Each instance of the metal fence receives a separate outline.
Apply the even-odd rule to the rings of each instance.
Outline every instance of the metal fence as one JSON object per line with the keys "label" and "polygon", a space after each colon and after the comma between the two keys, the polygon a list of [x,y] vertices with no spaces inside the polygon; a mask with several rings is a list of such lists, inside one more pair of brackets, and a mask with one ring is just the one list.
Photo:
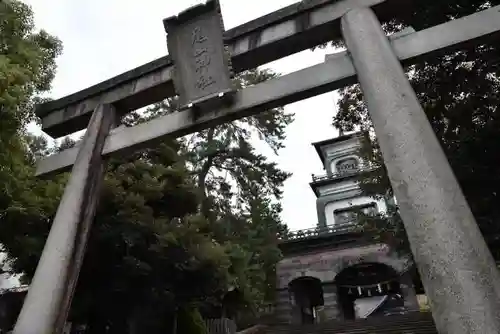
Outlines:
{"label": "metal fence", "polygon": [[360,230],[364,227],[355,221],[346,223],[334,225],[320,228],[318,227],[293,231],[288,232],[285,236],[280,236],[279,240],[283,241],[296,240],[322,236],[356,231]]}
{"label": "metal fence", "polygon": [[312,181],[314,182],[318,182],[337,179],[349,176],[352,176],[358,173],[363,172],[367,172],[375,170],[380,167],[379,166],[366,164],[362,164],[357,167],[357,169],[349,170],[344,171],[335,173],[330,173],[323,175],[316,175],[312,174]]}

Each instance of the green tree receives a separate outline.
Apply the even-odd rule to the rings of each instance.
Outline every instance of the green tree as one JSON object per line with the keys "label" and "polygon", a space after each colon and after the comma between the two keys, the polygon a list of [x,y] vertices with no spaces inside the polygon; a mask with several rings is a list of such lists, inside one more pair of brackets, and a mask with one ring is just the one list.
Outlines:
{"label": "green tree", "polygon": [[[170,309],[202,301],[226,288],[228,260],[224,247],[198,232],[207,223],[193,214],[197,204],[197,194],[192,181],[176,151],[180,146],[173,142],[156,149],[138,154],[132,160],[111,162],[107,175],[103,199],[91,238],[71,317],[89,323],[96,333],[108,327],[117,333],[128,324],[123,324],[124,314],[130,315],[132,322],[158,329],[172,323],[165,320]],[[1,1],[0,6],[0,119],[0,184],[0,240],[3,250],[7,252],[10,273],[24,275],[23,280],[28,283],[34,272],[59,201],[67,175],[44,180],[33,177],[36,159],[51,153],[47,140],[26,133],[26,125],[35,119],[32,112],[34,103],[42,101],[38,96],[49,89],[55,70],[55,59],[61,50],[60,42],[46,33],[34,31],[33,14],[29,6],[17,1]],[[145,316],[140,311],[143,305],[155,305]],[[69,147],[75,143],[68,139],[63,142],[62,147]],[[122,300],[129,305],[115,303]]]}
{"label": "green tree", "polygon": [[[457,178],[471,207],[473,213],[496,258],[498,259],[500,227],[497,223],[500,217],[500,209],[497,204],[500,192],[500,177],[497,172],[500,153],[496,142],[500,136],[500,119],[498,115],[500,85],[498,59],[499,50],[498,43],[485,42],[475,47],[452,52],[433,59],[428,59],[407,69],[411,83],[446,154]],[[386,27],[389,32],[409,25],[418,30],[442,23],[448,20],[464,16],[500,4],[500,1],[487,1],[483,0],[465,1],[458,0],[436,1],[425,0],[417,2],[412,9],[412,14],[394,22]],[[360,129],[371,130],[372,126],[358,84],[342,90],[339,102],[339,111],[333,119],[334,126],[345,131]],[[375,194],[385,193],[390,188],[385,168],[380,168],[379,173],[361,182],[366,193]],[[375,150],[368,156],[375,162],[382,163],[382,158],[375,142]]]}
{"label": "green tree", "polygon": [[[77,323],[88,324],[92,333],[112,333],[137,332],[139,328],[152,333],[171,330],[178,309],[190,309],[212,297],[222,295],[228,285],[230,260],[225,247],[199,231],[206,229],[207,221],[197,214],[198,196],[193,180],[185,166],[185,162],[179,154],[180,145],[175,141],[164,143],[156,148],[140,152],[123,159],[113,159],[109,163],[99,207],[89,241],[72,308],[71,319]],[[6,232],[4,244],[10,256],[13,271],[24,273],[28,280],[34,273],[62,188],[60,183],[48,180],[46,185],[39,189],[47,191],[56,185],[58,191],[51,196],[52,202],[46,207],[36,207],[31,217],[25,214],[21,225],[16,211],[10,210],[2,221],[2,229]]]}
{"label": "green tree", "polygon": [[35,120],[33,110],[34,102],[40,101],[37,95],[49,90],[51,82],[54,77],[56,67],[55,58],[61,53],[61,42],[44,31],[35,32],[33,14],[31,8],[27,5],[15,0],[0,1],[0,112],[2,124],[2,139],[4,140],[20,129],[29,122]]}
{"label": "green tree", "polygon": [[[9,0],[0,2],[0,185],[0,241],[7,252],[24,247],[15,238],[6,240],[15,234],[17,225],[25,220],[29,225],[33,220],[45,221],[50,214],[42,213],[43,209],[52,206],[52,202],[60,191],[60,185],[32,179],[35,158],[41,154],[46,154],[48,150],[45,140],[29,135],[26,131],[26,125],[34,119],[33,106],[37,101],[41,101],[40,94],[48,91],[55,72],[55,59],[61,51],[61,43],[54,37],[43,31],[35,32],[32,9],[20,1]],[[27,241],[34,245],[41,242],[33,238]]]}
{"label": "green tree", "polygon": [[[71,319],[78,323],[87,323],[93,333],[108,332],[137,332],[138,328],[154,332],[170,330],[175,322],[173,314],[181,316],[179,326],[186,322],[186,316],[195,319],[199,306],[218,305],[230,285],[241,287],[249,297],[262,299],[271,291],[269,283],[274,276],[274,266],[280,255],[276,245],[276,234],[284,228],[279,222],[279,205],[255,193],[252,200],[248,199],[248,210],[231,213],[231,221],[211,221],[200,215],[200,199],[205,196],[197,187],[197,174],[192,171],[192,156],[186,153],[186,142],[168,141],[154,149],[143,150],[126,158],[114,159],[109,162],[102,197],[90,238],[72,309]],[[30,219],[24,216],[21,224],[18,216],[9,213],[3,221],[5,244],[10,256],[13,272],[24,273],[27,281],[33,274],[62,191],[63,181],[46,180],[47,185],[39,188],[41,192],[56,187],[57,193],[41,196],[51,198],[44,208],[37,207]],[[50,152],[43,141],[33,139],[33,158]],[[125,121],[129,126],[145,120],[141,116]],[[75,145],[74,140],[66,139],[61,144],[65,149]],[[64,180],[64,175],[58,178]]]}
{"label": "green tree", "polygon": [[[197,133],[182,140],[162,145],[162,150],[155,149],[139,152],[126,161],[120,160],[116,162],[117,169],[108,171],[108,177],[119,178],[127,181],[126,194],[141,184],[140,190],[131,192],[145,196],[154,188],[149,182],[144,168],[164,168],[169,162],[163,154],[177,147],[178,158],[184,162],[183,173],[178,180],[191,180],[197,189],[198,201],[189,201],[180,193],[177,185],[169,189],[160,205],[151,207],[150,217],[132,217],[128,210],[121,216],[112,216],[117,225],[111,229],[122,236],[129,234],[120,229],[124,221],[133,218],[134,226],[137,222],[149,226],[148,221],[156,221],[162,216],[161,209],[167,210],[171,215],[177,209],[176,219],[180,219],[179,230],[171,231],[171,236],[181,240],[190,221],[180,218],[188,214],[197,214],[195,229],[189,229],[196,241],[193,245],[205,245],[201,253],[192,259],[199,264],[202,253],[217,264],[202,268],[195,272],[191,281],[183,273],[185,268],[174,267],[169,274],[179,270],[179,279],[170,285],[170,294],[157,296],[158,287],[142,281],[138,284],[149,290],[155,289],[154,299],[145,298],[151,294],[139,291],[133,296],[128,291],[139,283],[130,277],[130,268],[123,272],[116,271],[117,276],[109,280],[114,283],[126,281],[127,287],[120,290],[127,292],[126,308],[117,312],[117,318],[121,320],[135,300],[145,299],[138,307],[140,318],[151,325],[152,318],[161,319],[157,312],[162,309],[163,314],[170,314],[176,309],[184,324],[186,314],[196,317],[196,309],[219,305],[231,285],[244,293],[244,306],[253,308],[273,297],[275,273],[274,267],[281,255],[277,247],[276,236],[285,229],[279,218],[281,208],[275,200],[281,197],[280,187],[288,175],[277,168],[276,164],[267,162],[265,157],[256,153],[251,143],[253,127],[277,150],[284,138],[284,127],[293,119],[279,108],[255,119],[249,119]],[[142,115],[134,113],[124,118],[123,122],[129,126],[175,111],[176,99],[171,99],[158,104]],[[85,309],[99,310],[102,305],[102,313],[109,313],[109,307],[102,302],[103,294],[101,290],[92,296],[86,288],[78,289],[97,305]],[[194,295],[193,285],[206,286],[199,283],[202,279],[207,284],[218,282],[212,289],[207,288]],[[260,73],[256,70],[251,77],[266,80],[275,75],[268,72]],[[108,189],[112,197],[123,192],[116,184]],[[232,179],[222,174],[231,168],[236,169]],[[102,245],[115,245],[120,242],[119,238],[113,241],[107,239]],[[156,270],[147,265],[149,273],[142,276],[154,277]],[[114,207],[103,200],[101,205],[106,211]],[[90,279],[81,278],[91,287],[99,285]],[[165,307],[146,308],[152,301]],[[154,259],[163,255],[160,251],[156,254],[148,254],[148,258]],[[172,299],[185,290],[187,295],[179,300]],[[124,203],[127,210],[131,209],[131,204],[121,199],[117,203]],[[179,260],[179,254],[170,259],[174,266]],[[100,254],[99,247],[89,244],[89,248]],[[97,262],[100,268],[105,261],[101,254]],[[188,211],[182,211],[187,202],[193,204]],[[250,77],[250,73],[244,73],[240,82]],[[166,277],[162,277],[160,285],[170,281]],[[143,231],[137,234],[143,239],[147,233]],[[98,223],[106,215],[102,213],[96,221]],[[181,241],[180,245],[191,245],[189,241]],[[286,122],[279,125],[271,124],[279,121]],[[138,207],[142,208],[144,204],[142,199]],[[96,235],[103,235],[103,232],[92,232]],[[104,291],[113,291],[107,285]],[[96,270],[92,269],[90,275],[95,275]],[[188,248],[184,254],[192,254]],[[139,261],[149,263],[145,258]],[[65,146],[73,145],[69,141]],[[129,166],[125,173],[124,166]]]}
{"label": "green tree", "polygon": [[[109,162],[99,208],[92,230],[71,313],[71,320],[89,325],[93,333],[110,332],[137,332],[139,328],[152,333],[170,331],[174,325],[180,330],[191,319],[199,319],[202,306],[219,304],[230,286],[243,290],[247,306],[255,306],[269,298],[274,287],[274,266],[280,256],[275,237],[286,229],[279,219],[281,186],[289,175],[256,151],[252,144],[253,137],[262,138],[277,152],[285,137],[285,128],[294,118],[279,108],[259,115],[201,132],[180,140],[171,140],[153,149],[144,150],[124,158],[114,159]],[[51,149],[45,140],[25,133],[25,125],[33,120],[32,105],[39,100],[36,95],[47,90],[54,74],[55,58],[60,51],[60,42],[43,32],[34,34],[32,13],[28,7],[16,1],[0,2],[2,13],[2,48],[7,51],[0,56],[1,120],[0,180],[3,188],[0,197],[0,241],[8,255],[11,273],[24,274],[23,280],[28,283],[34,272],[64,187],[67,174],[45,179],[34,178],[34,164],[36,159],[76,144],[68,138],[57,148]],[[144,115],[130,114],[124,120],[126,124],[132,125],[164,113],[174,112],[176,99],[160,103]],[[241,87],[275,77],[271,71],[254,71],[243,72],[236,83]],[[202,325],[197,330],[203,332]]]}
{"label": "green tree", "polygon": [[[276,164],[263,155],[256,152],[253,144],[254,140],[263,140],[276,154],[281,147],[286,136],[286,128],[293,120],[293,115],[287,113],[281,108],[275,108],[264,113],[204,130],[184,138],[183,145],[188,165],[202,196],[198,211],[211,222],[206,232],[212,234],[214,239],[229,248],[232,265],[230,269],[234,286],[242,291],[249,306],[253,308],[273,297],[275,273],[271,270],[280,258],[276,237],[286,229],[279,216],[281,209],[279,204],[282,194],[281,187],[290,174],[280,170]],[[269,70],[250,70],[242,73],[235,78],[234,83],[237,88],[242,88],[274,78],[278,75]],[[178,105],[176,99],[167,99],[149,109],[143,117],[150,119],[177,111]],[[135,120],[140,117],[137,113],[127,116],[128,119]],[[258,269],[263,267],[267,268],[265,272]]]}
{"label": "green tree", "polygon": [[224,246],[213,241],[209,234],[199,233],[207,227],[207,221],[196,213],[198,202],[197,190],[182,158],[178,153],[181,146],[172,140],[156,148],[140,152],[125,159],[113,160],[109,163],[103,193],[91,235],[75,298],[74,310],[76,319],[89,324],[93,333],[103,331],[107,325],[112,333],[126,333],[128,328],[139,328],[152,333],[171,330],[173,323],[172,315],[179,309],[189,308],[221,293],[227,288],[229,260]]}

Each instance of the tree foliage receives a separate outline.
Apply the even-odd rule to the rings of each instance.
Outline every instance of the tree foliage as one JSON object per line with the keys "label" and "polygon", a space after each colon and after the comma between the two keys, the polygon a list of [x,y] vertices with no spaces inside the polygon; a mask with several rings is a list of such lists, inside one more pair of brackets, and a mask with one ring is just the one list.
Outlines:
{"label": "tree foliage", "polygon": [[28,122],[34,120],[33,109],[33,103],[39,101],[37,94],[50,90],[50,84],[54,76],[56,67],[55,58],[61,51],[61,42],[44,31],[35,32],[33,14],[29,6],[19,1],[14,0],[0,1],[0,112],[2,124],[2,136],[18,130]]}
{"label": "tree foliage", "polygon": [[[8,0],[0,2],[0,168],[0,226],[3,246],[9,251],[23,249],[23,244],[13,237],[11,244],[4,243],[4,235],[12,236],[21,222],[28,224],[37,224],[37,222],[46,222],[50,214],[46,209],[52,206],[54,199],[58,197],[60,190],[58,183],[52,183],[33,179],[34,162],[37,157],[47,153],[46,141],[26,133],[26,125],[34,119],[33,104],[41,100],[39,95],[50,89],[50,84],[55,72],[55,59],[61,50],[61,44],[57,39],[43,31],[35,32],[31,8],[21,2]],[[35,248],[41,242],[31,235],[26,241]],[[13,263],[16,270],[19,263]]]}
{"label": "tree foliage", "polygon": [[[286,229],[279,216],[281,209],[279,204],[282,194],[281,187],[290,174],[280,170],[276,164],[257,152],[253,144],[257,140],[263,140],[276,154],[283,145],[287,125],[293,121],[293,115],[285,113],[283,108],[276,108],[255,116],[213,127],[183,138],[182,142],[189,168],[200,192],[201,197],[199,212],[210,221],[210,230],[214,239],[230,248],[231,264],[230,272],[233,277],[232,285],[242,291],[249,306],[255,308],[261,303],[272,298],[274,287],[274,265],[280,258],[276,237]],[[135,113],[127,116],[125,122],[142,119],[150,119],[178,111],[177,99],[168,99],[155,105],[142,115]],[[238,89],[274,78],[276,74],[269,70],[251,70],[242,73],[235,78],[234,83]]]}
{"label": "tree foliage", "polygon": [[[498,245],[500,209],[497,204],[500,191],[500,178],[497,172],[500,153],[496,142],[500,137],[500,120],[498,112],[500,86],[498,54],[500,50],[498,44],[486,41],[476,47],[456,51],[424,61],[407,69],[411,83],[437,136],[440,141],[481,229],[496,256]],[[482,0],[466,1],[457,0],[437,1],[426,0],[415,3],[412,14],[392,24],[388,29],[400,28],[410,26],[419,30],[476,12],[500,3],[500,1],[486,1]],[[342,90],[340,99],[338,103],[339,109],[333,120],[334,126],[345,131],[360,129],[371,131],[372,126],[359,86],[355,85]],[[362,181],[363,189],[370,194],[384,194],[390,186],[385,168],[380,168],[379,173]],[[375,149],[369,153],[369,158],[378,163],[382,163],[382,158],[375,142]]]}
{"label": "tree foliage", "polygon": [[[279,202],[282,184],[290,175],[257,151],[253,144],[255,140],[264,140],[275,153],[283,146],[286,127],[294,117],[277,108],[253,117],[211,128],[178,140],[169,140],[156,147],[140,151],[126,157],[112,159],[108,163],[100,203],[91,233],[71,312],[71,320],[88,325],[92,333],[170,332],[175,327],[181,332],[204,332],[200,310],[217,309],[227,291],[235,288],[243,293],[243,306],[253,309],[272,297],[275,275],[274,266],[281,256],[277,244],[277,235],[286,229],[279,216],[281,209]],[[55,149],[46,140],[26,133],[26,125],[34,119],[33,104],[43,100],[38,96],[49,89],[55,70],[55,58],[61,51],[60,41],[42,31],[34,32],[32,9],[18,1],[2,1],[0,5],[0,109],[0,185],[0,242],[8,257],[9,269],[12,274],[22,274],[23,281],[28,283],[34,273],[68,176],[64,174],[43,179],[33,177],[36,159],[75,146],[75,140],[67,138]],[[159,103],[145,112],[128,114],[123,121],[130,126],[167,113],[176,112],[176,98]],[[235,84],[240,88],[273,78],[277,75],[267,70],[246,71],[235,79]]]}
{"label": "tree foliage", "polygon": [[[272,297],[275,275],[274,266],[281,256],[277,244],[277,234],[285,229],[279,217],[281,209],[277,201],[281,197],[281,185],[289,175],[255,151],[251,143],[253,131],[257,130],[261,138],[277,150],[282,146],[285,126],[293,119],[279,108],[261,116],[227,124],[200,132],[177,141],[162,144],[159,148],[143,150],[125,159],[111,161],[107,173],[105,190],[92,234],[76,298],[85,312],[74,315],[83,319],[95,318],[99,328],[109,326],[118,332],[123,332],[125,326],[137,326],[155,331],[171,328],[173,320],[168,318],[169,314],[178,313],[177,326],[188,323],[186,316],[196,318],[199,309],[204,311],[206,316],[220,316],[219,309],[225,293],[231,288],[236,288],[244,294],[240,308],[251,310]],[[156,105],[142,114],[136,113],[126,116],[123,122],[129,126],[169,113],[176,112],[176,99],[170,99]],[[248,84],[273,77],[269,72],[252,71],[245,73],[237,79],[240,84]],[[110,314],[110,305],[103,300],[120,301],[123,309],[118,308]],[[98,319],[116,323],[99,324]],[[132,322],[123,322],[125,313]],[[153,310],[147,305],[155,305]],[[102,277],[110,278],[103,282]]]}
{"label": "tree foliage", "polygon": [[[252,143],[256,139],[264,140],[275,152],[282,147],[286,127],[294,118],[279,108],[256,116],[203,131],[183,139],[167,141],[154,148],[143,150],[129,156],[110,160],[108,164],[99,207],[90,237],[71,312],[71,321],[88,324],[92,333],[105,333],[169,332],[175,326],[182,331],[196,319],[199,326],[185,330],[203,332],[199,310],[218,308],[227,290],[235,287],[244,293],[244,306],[254,308],[270,298],[274,287],[274,266],[281,256],[276,243],[276,236],[286,228],[279,218],[281,187],[289,175],[256,151]],[[33,18],[29,7],[16,1],[0,2],[2,13],[1,32],[3,53],[0,57],[1,121],[0,179],[2,186],[0,197],[0,241],[7,255],[11,274],[22,274],[23,281],[28,283],[34,273],[67,179],[67,174],[41,179],[33,177],[36,159],[75,146],[75,140],[66,137],[58,147],[52,148],[46,140],[27,133],[24,127],[34,119],[31,106],[39,101],[38,94],[48,90],[55,71],[55,57],[60,53],[60,42],[43,32],[33,33]],[[175,110],[176,98],[158,104],[143,114],[132,113],[123,120],[126,125],[133,125]],[[275,73],[255,70],[244,73],[234,81],[241,87],[273,78]]]}
{"label": "tree foliage", "polygon": [[180,145],[172,140],[156,148],[141,152],[124,159],[110,161],[106,175],[105,183],[78,286],[74,309],[83,313],[79,315],[84,323],[88,321],[91,326],[102,328],[107,325],[115,332],[124,333],[129,326],[140,326],[141,331],[148,328],[150,332],[171,330],[172,322],[164,320],[176,310],[222,295],[227,286],[229,278],[227,271],[231,263],[225,247],[211,238],[210,234],[200,232],[207,229],[207,222],[205,218],[197,214],[198,194],[183,160],[179,153]]}

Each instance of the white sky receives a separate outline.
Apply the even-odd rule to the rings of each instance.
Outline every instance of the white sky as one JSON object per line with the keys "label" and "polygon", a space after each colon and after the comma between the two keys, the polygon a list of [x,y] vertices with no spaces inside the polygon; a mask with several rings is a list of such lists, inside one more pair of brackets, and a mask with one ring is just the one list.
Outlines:
{"label": "white sky", "polygon": [[[162,56],[167,53],[166,41],[162,20],[200,2],[195,0],[144,0],[140,1],[126,0],[23,0],[34,8],[36,26],[42,28],[61,39],[64,45],[64,53],[58,60],[58,69],[50,97],[59,98],[90,86]],[[322,165],[311,143],[337,136],[337,132],[330,124],[335,111],[335,93],[330,93],[286,106],[286,110],[296,114],[296,121],[289,127],[286,148],[281,150],[278,157],[262,148],[269,157],[279,163],[279,167],[294,174],[285,184],[282,217],[291,229],[314,227],[317,223],[315,196],[309,186],[312,173],[319,174],[323,173]],[[299,0],[221,0],[222,9],[226,30],[294,3]],[[332,49],[325,50],[306,51],[272,63],[265,66],[283,74],[288,73],[322,62],[326,53],[333,53]]]}

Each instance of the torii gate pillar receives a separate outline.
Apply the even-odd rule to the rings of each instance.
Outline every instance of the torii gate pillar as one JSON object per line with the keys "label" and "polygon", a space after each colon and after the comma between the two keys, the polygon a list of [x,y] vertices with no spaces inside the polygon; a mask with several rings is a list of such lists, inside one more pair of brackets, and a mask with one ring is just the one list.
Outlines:
{"label": "torii gate pillar", "polygon": [[343,35],[355,67],[380,146],[414,256],[427,294],[431,303],[433,317],[440,333],[467,334],[500,333],[500,274],[444,153],[394,51],[381,27],[380,23],[370,8],[359,8],[349,11],[342,19]]}

